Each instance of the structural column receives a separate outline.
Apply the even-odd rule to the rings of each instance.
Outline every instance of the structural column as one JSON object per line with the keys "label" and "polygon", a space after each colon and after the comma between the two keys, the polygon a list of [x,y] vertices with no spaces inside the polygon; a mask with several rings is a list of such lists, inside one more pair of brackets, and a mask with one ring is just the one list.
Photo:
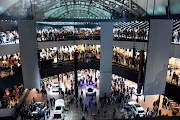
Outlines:
{"label": "structural column", "polygon": [[138,86],[137,93],[140,94],[141,92],[142,87],[144,82],[144,69],[143,71],[144,65],[144,50],[141,50],[140,53],[140,59],[139,68],[138,81]]}
{"label": "structural column", "polygon": [[37,42],[36,29],[36,22],[31,20],[21,20],[23,21],[18,21],[18,27],[20,42],[20,51],[21,57],[22,69],[23,77],[24,87],[27,88],[40,88],[40,76],[38,62]]}
{"label": "structural column", "polygon": [[145,77],[144,88],[144,95],[164,94],[165,90],[167,76],[167,72],[168,68],[169,58],[171,47],[171,43],[173,26],[173,22],[172,20],[152,19],[154,20],[150,20],[150,32],[148,44],[147,60]]}
{"label": "structural column", "polygon": [[102,98],[106,95],[108,97],[110,96],[111,86],[112,70],[112,56],[113,40],[113,23],[111,22],[105,22],[101,23],[101,47],[100,70],[100,96],[98,97]]}

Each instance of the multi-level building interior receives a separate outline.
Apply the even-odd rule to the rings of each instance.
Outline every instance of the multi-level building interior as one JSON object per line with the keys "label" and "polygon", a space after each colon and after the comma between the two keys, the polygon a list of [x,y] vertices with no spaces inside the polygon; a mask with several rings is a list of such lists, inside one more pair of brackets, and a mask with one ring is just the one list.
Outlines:
{"label": "multi-level building interior", "polygon": [[51,120],[55,119],[66,120],[93,120],[126,119],[140,119],[179,120],[180,116],[179,107],[180,99],[179,95],[180,91],[180,2],[179,0],[12,0],[1,0],[0,3],[0,119],[11,120],[24,120],[28,119],[33,120]]}

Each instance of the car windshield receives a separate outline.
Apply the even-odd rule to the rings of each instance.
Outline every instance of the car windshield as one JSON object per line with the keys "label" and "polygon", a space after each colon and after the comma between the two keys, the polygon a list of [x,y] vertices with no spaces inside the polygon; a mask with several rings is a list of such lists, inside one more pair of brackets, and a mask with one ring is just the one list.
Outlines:
{"label": "car windshield", "polygon": [[53,86],[53,88],[57,88],[59,86]]}
{"label": "car windshield", "polygon": [[54,84],[58,84],[58,82],[54,82]]}
{"label": "car windshield", "polygon": [[90,88],[89,87],[88,92],[92,92],[93,90],[94,89]]}
{"label": "car windshield", "polygon": [[139,113],[144,113],[144,111],[142,110],[140,111],[137,112]]}
{"label": "car windshield", "polygon": [[138,104],[133,104],[137,107],[142,107]]}
{"label": "car windshield", "polygon": [[62,107],[58,106],[57,105],[56,110],[61,110],[61,108]]}

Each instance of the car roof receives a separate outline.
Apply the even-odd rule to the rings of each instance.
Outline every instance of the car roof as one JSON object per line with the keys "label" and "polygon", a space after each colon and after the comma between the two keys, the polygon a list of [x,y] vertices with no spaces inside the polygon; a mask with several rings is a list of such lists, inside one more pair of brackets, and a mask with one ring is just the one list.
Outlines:
{"label": "car roof", "polygon": [[135,104],[139,104],[137,102],[131,101],[132,102],[128,102],[128,104],[132,105]]}
{"label": "car roof", "polygon": [[55,102],[55,106],[65,106],[64,101],[63,99],[57,99]]}
{"label": "car roof", "polygon": [[59,84],[59,82],[55,82],[52,84]]}
{"label": "car roof", "polygon": [[133,105],[136,107],[143,107],[139,104],[137,103]]}
{"label": "car roof", "polygon": [[137,109],[136,107],[137,111],[143,111],[141,110],[145,111],[142,107],[138,107]]}

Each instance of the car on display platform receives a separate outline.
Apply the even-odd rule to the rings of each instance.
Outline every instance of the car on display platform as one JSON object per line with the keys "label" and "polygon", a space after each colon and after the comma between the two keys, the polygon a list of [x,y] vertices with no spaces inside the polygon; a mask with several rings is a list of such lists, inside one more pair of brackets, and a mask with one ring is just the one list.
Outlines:
{"label": "car on display platform", "polygon": [[131,110],[133,113],[135,117],[145,117],[146,115],[146,113],[144,109],[141,105],[136,102],[128,102],[128,106],[130,106]]}
{"label": "car on display platform", "polygon": [[96,96],[96,92],[94,88],[95,87],[88,85],[90,86],[86,86],[86,96]]}
{"label": "car on display platform", "polygon": [[53,119],[57,119],[64,120],[64,113],[65,103],[63,99],[57,99],[55,102],[55,107],[53,113]]}
{"label": "car on display platform", "polygon": [[52,85],[51,90],[52,88],[52,92],[59,92],[60,86],[59,88],[60,83],[58,82],[54,82]]}
{"label": "car on display platform", "polygon": [[36,102],[34,105],[36,106],[36,110],[31,113],[32,118],[36,118],[37,120],[38,116],[38,113],[40,113],[40,111],[44,111],[43,112],[47,110],[47,107],[44,102]]}

